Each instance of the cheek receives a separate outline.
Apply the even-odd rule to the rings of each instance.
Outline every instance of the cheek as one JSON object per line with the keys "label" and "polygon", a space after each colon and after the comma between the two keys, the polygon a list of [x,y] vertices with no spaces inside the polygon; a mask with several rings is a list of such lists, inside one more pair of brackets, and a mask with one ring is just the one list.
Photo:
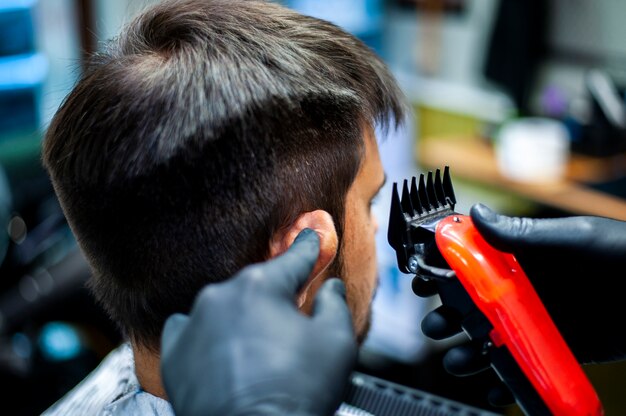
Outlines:
{"label": "cheek", "polygon": [[349,237],[351,241],[346,240],[345,252],[343,257],[344,263],[344,279],[346,283],[348,301],[351,307],[357,330],[363,326],[369,315],[370,306],[375,290],[377,283],[377,268],[375,238],[375,231],[363,223],[364,227],[353,231]]}
{"label": "cheek", "polygon": [[376,239],[375,239],[378,223],[374,215],[368,210],[361,210],[357,215],[353,215],[346,223],[348,232],[346,237],[350,239],[346,241],[346,256],[348,261],[347,265],[351,271],[349,274],[358,281],[358,284],[366,290],[374,286],[377,273],[376,246]]}
{"label": "cheek", "polygon": [[346,285],[347,299],[352,312],[356,331],[360,332],[366,327],[370,312],[370,307],[377,284],[376,242],[375,237],[378,224],[375,217],[369,208],[369,200],[354,198],[349,200],[346,209],[341,255],[341,274]]}

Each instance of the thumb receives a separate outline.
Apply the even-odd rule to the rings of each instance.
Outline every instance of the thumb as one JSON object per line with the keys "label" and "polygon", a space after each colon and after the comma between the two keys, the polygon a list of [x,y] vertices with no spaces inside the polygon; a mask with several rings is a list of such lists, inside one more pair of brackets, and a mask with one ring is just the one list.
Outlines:
{"label": "thumb", "polygon": [[483,204],[475,204],[470,209],[470,215],[474,224],[482,236],[489,244],[498,249],[506,252],[510,252],[519,247],[526,245],[535,239],[534,235],[534,220],[529,218],[511,217],[498,214]]}
{"label": "thumb", "polygon": [[335,328],[347,332],[353,333],[353,328],[351,314],[346,301],[345,285],[339,278],[329,278],[322,286],[316,295],[313,313],[313,318],[322,325]]}
{"label": "thumb", "polygon": [[536,219],[524,217],[511,217],[497,214],[483,204],[476,204],[470,208],[470,215],[477,229],[489,244],[502,251],[512,252],[518,249],[532,248],[577,247],[582,246],[586,243],[595,243],[594,239],[589,236],[590,232],[585,233],[581,231],[590,229],[589,222],[583,217],[553,218],[540,218]]}

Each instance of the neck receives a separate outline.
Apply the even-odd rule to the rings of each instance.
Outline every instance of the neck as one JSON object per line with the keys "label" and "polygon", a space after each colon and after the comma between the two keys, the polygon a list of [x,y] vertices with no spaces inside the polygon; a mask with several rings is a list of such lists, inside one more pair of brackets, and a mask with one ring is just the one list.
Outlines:
{"label": "neck", "polygon": [[140,385],[143,390],[157,397],[167,400],[166,394],[162,384],[160,373],[160,356],[158,353],[147,348],[133,343],[132,346],[135,364],[135,372]]}

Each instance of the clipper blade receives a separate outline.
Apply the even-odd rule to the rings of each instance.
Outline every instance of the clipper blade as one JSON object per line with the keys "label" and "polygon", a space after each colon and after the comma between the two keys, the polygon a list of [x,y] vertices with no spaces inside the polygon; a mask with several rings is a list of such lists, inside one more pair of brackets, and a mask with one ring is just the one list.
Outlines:
{"label": "clipper blade", "polygon": [[445,166],[442,176],[439,168],[435,172],[429,171],[426,176],[420,173],[419,180],[413,177],[410,182],[404,179],[400,196],[397,183],[393,184],[388,233],[388,242],[396,252],[400,270],[405,273],[412,273],[414,268],[409,266],[409,259],[416,254],[424,255],[428,245],[434,243],[433,234],[437,223],[440,219],[453,214],[456,201],[448,166]]}

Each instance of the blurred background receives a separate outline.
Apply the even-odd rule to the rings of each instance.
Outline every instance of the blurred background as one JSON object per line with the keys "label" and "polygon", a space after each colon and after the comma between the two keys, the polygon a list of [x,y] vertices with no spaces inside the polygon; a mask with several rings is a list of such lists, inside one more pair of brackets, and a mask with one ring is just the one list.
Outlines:
{"label": "blurred background", "polygon": [[[587,214],[626,219],[626,29],[621,18],[626,15],[626,2],[615,0],[470,0],[286,0],[282,3],[303,13],[333,21],[364,40],[390,65],[414,110],[405,127],[381,139],[381,153],[389,180],[374,209],[380,220],[379,251],[380,288],[374,300],[374,326],[361,354],[360,370],[394,381],[490,410],[482,386],[493,382],[493,374],[480,374],[472,381],[448,376],[441,367],[441,352],[457,339],[437,343],[422,337],[419,325],[422,315],[437,305],[436,300],[418,298],[410,292],[410,277],[399,272],[386,238],[391,183],[449,164],[462,214],[474,203],[482,202],[503,213],[541,217]],[[98,49],[101,42],[115,35],[125,21],[154,0],[0,0],[0,382],[7,414],[24,415],[39,414],[87,375],[122,338],[83,288],[90,271],[78,250],[40,162],[40,144],[49,120],[82,72],[83,58]],[[609,414],[624,413],[626,399],[620,392],[626,384],[626,367],[621,364],[585,366]]]}

